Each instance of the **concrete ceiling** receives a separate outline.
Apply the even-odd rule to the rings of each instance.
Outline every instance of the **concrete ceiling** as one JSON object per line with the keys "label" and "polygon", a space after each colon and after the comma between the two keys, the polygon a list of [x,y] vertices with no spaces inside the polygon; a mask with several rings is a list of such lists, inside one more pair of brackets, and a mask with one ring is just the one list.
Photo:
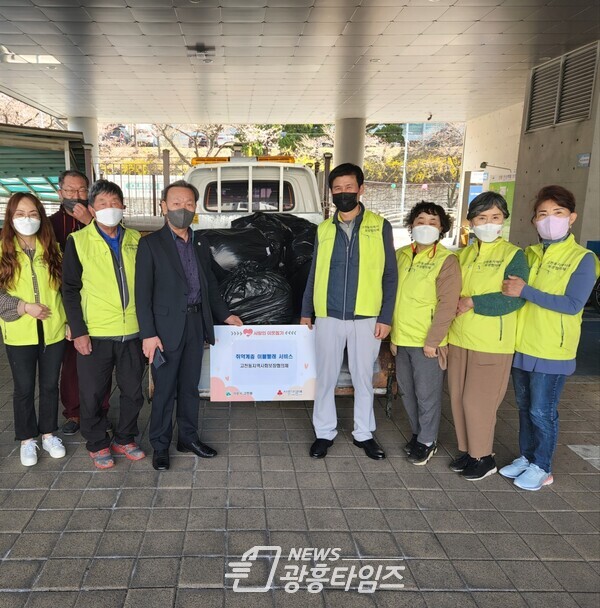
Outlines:
{"label": "concrete ceiling", "polygon": [[[81,0],[0,0],[0,45],[19,55],[53,55],[61,64],[54,66],[0,63],[0,90],[61,116],[89,116],[105,122],[238,123],[328,123],[344,117],[364,117],[370,122],[424,121],[431,111],[435,120],[465,120],[523,101],[529,68],[599,38],[599,0]],[[200,43],[215,47],[212,63],[187,56],[186,46]]]}

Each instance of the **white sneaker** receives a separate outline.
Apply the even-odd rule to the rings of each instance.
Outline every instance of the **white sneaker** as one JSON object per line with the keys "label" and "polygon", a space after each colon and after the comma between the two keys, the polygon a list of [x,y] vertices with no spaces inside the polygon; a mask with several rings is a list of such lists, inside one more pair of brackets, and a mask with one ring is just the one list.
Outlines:
{"label": "white sneaker", "polygon": [[34,466],[37,462],[38,459],[37,454],[37,450],[39,450],[39,446],[35,440],[32,440],[25,443],[22,443],[20,449],[20,457],[22,465],[27,466]]}
{"label": "white sneaker", "polygon": [[52,458],[61,458],[66,455],[66,451],[61,439],[54,435],[51,435],[47,437],[42,439],[42,446],[45,451],[47,451]]}

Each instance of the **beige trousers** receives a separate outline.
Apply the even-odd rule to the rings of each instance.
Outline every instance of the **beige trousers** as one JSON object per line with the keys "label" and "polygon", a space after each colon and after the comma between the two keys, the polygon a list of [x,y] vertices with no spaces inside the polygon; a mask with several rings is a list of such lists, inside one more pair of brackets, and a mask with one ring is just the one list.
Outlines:
{"label": "beige trousers", "polygon": [[486,353],[465,349],[450,344],[448,356],[448,380],[452,411],[459,450],[467,453],[474,458],[480,458],[492,454],[497,410],[505,395],[509,379],[513,356],[512,354]]}

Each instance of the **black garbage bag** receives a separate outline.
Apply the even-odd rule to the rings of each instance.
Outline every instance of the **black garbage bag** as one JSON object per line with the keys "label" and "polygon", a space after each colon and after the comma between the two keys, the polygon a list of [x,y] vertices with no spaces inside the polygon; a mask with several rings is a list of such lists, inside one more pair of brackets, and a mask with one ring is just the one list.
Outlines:
{"label": "black garbage bag", "polygon": [[317,225],[312,224],[297,234],[291,242],[287,250],[286,264],[286,268],[288,276],[294,274],[297,270],[308,262],[310,264],[313,256]]}
{"label": "black garbage bag", "polygon": [[245,228],[250,227],[258,229],[262,232],[269,241],[272,253],[276,257],[278,266],[284,266],[286,259],[286,250],[294,235],[291,229],[279,219],[284,214],[268,214],[264,212],[257,212],[250,215],[241,217],[234,220],[231,223],[232,228]]}
{"label": "black garbage bag", "polygon": [[273,217],[289,227],[295,236],[307,229],[311,228],[316,229],[316,225],[310,221],[292,214],[293,213],[277,213],[273,214],[269,214],[269,217]]}
{"label": "black garbage bag", "polygon": [[277,267],[279,258],[274,255],[267,237],[257,228],[250,227],[235,229],[204,229],[199,231],[209,242],[213,260],[213,271],[220,283],[224,280],[242,264],[250,262],[255,264],[260,269],[272,269]]}
{"label": "black garbage bag", "polygon": [[297,266],[293,272],[287,277],[292,290],[292,297],[294,317],[299,317],[301,312],[302,305],[302,301],[311,266],[312,260],[308,259],[302,264]]}
{"label": "black garbage bag", "polygon": [[239,316],[245,324],[265,325],[270,324],[288,324],[292,322],[293,316],[292,289],[285,277],[278,272],[261,270],[254,264],[241,264],[220,286],[221,293],[227,305],[232,313]]}

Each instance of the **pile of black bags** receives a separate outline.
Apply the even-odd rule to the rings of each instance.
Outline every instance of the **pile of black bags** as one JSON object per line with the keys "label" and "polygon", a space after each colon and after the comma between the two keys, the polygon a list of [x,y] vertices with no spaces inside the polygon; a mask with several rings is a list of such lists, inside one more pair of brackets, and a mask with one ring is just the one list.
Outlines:
{"label": "pile of black bags", "polygon": [[317,226],[302,218],[287,214],[257,212],[234,220],[231,229],[207,230],[200,231],[209,241],[213,258],[213,269],[220,285],[221,292],[232,313],[240,316],[245,324],[288,324],[299,316],[302,299],[311,264]]}

